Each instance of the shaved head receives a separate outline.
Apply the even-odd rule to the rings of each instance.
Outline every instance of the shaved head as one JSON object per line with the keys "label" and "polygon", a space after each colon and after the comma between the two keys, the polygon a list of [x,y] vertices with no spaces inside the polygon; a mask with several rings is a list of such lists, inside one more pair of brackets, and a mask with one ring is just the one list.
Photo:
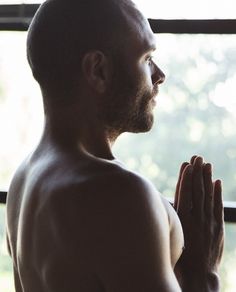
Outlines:
{"label": "shaved head", "polygon": [[[148,21],[144,17],[131,0],[47,0],[39,9],[33,20],[28,33],[27,50],[28,60],[34,76],[41,88],[44,102],[45,115],[49,117],[61,116],[67,104],[67,110],[74,109],[70,117],[85,114],[103,125],[111,140],[115,140],[117,136],[126,131],[133,132],[144,132],[150,129],[153,123],[153,100],[158,91],[157,87],[163,80],[163,74],[151,60],[150,54],[155,46],[155,40]],[[63,110],[58,114],[57,109]]]}
{"label": "shaved head", "polygon": [[81,61],[85,53],[91,50],[99,50],[106,54],[118,54],[120,48],[123,44],[127,30],[127,18],[125,17],[126,11],[135,10],[134,4],[129,0],[49,0],[41,5],[32,22],[29,30],[27,42],[27,57],[34,76],[42,88],[52,87],[54,91],[58,87],[70,88],[74,82],[78,82],[78,78],[81,68]]}

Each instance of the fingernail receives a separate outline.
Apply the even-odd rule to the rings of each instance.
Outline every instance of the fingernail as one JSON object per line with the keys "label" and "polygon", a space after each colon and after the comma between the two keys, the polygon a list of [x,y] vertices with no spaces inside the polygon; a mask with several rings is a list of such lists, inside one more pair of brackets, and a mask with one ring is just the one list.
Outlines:
{"label": "fingernail", "polygon": [[205,166],[205,168],[207,172],[211,172],[212,170],[212,165],[209,163],[208,162]]}
{"label": "fingernail", "polygon": [[215,181],[217,182],[220,187],[222,187],[222,181],[220,180]]}
{"label": "fingernail", "polygon": [[204,158],[200,156],[198,158],[201,163],[205,162],[204,161]]}
{"label": "fingernail", "polygon": [[203,162],[203,158],[200,156],[198,156],[195,160],[193,165],[196,165],[200,166],[201,165],[202,167]]}

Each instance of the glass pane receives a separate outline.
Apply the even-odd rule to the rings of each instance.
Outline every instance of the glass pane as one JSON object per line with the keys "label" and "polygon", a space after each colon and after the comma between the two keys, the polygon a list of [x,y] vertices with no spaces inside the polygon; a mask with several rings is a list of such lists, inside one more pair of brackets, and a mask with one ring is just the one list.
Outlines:
{"label": "glass pane", "polygon": [[[150,133],[137,135],[123,135],[115,147],[115,153],[132,168],[141,172],[153,180],[159,190],[172,197],[179,165],[182,161],[187,159],[194,153],[200,154],[214,163],[216,177],[224,178],[225,200],[235,200],[236,166],[236,126],[236,102],[234,89],[236,82],[236,36],[200,35],[157,35],[157,62],[167,75],[166,83],[161,86],[156,111],[156,125]],[[0,144],[0,189],[7,189],[11,176],[19,163],[37,142],[41,134],[42,122],[42,105],[40,93],[38,86],[32,77],[25,56],[25,33],[1,32],[0,37],[1,54],[0,59],[0,133],[4,138]]]}
{"label": "glass pane", "polygon": [[160,90],[155,111],[155,124],[150,133],[142,134],[125,134],[119,138],[114,149],[120,159],[124,161],[132,169],[142,173],[153,181],[157,188],[168,197],[172,197],[175,189],[176,179],[180,164],[188,159],[194,154],[201,155],[214,164],[215,178],[223,179],[225,200],[236,200],[236,98],[235,93],[236,85],[236,36],[202,35],[157,35],[157,50],[155,57],[157,63],[167,76],[164,84],[160,86]]}
{"label": "glass pane", "polygon": [[0,129],[1,137],[4,137],[0,144],[0,189],[4,190],[8,189],[9,182],[15,169],[19,163],[31,150],[40,136],[42,124],[42,103],[40,93],[38,86],[32,77],[26,59],[25,47],[26,33],[16,32],[0,32],[0,45],[1,49],[0,62]]}
{"label": "glass pane", "polygon": [[[236,67],[236,35],[224,36],[184,35],[180,36],[170,35],[157,35],[157,62],[167,75],[167,80],[161,87],[158,105],[156,111],[156,125],[150,133],[137,135],[122,135],[114,149],[118,156],[126,162],[128,166],[143,173],[155,182],[160,191],[169,196],[173,194],[179,164],[194,154],[200,154],[215,164],[215,176],[224,179],[225,200],[235,200],[236,164],[236,141],[235,137],[236,107],[235,91]],[[32,77],[26,61],[25,52],[25,33],[12,33],[0,33],[1,54],[0,59],[0,131],[3,138],[0,144],[0,189],[8,189],[10,179],[15,169],[19,163],[37,142],[41,134],[42,122],[42,105],[40,93],[38,86]]]}

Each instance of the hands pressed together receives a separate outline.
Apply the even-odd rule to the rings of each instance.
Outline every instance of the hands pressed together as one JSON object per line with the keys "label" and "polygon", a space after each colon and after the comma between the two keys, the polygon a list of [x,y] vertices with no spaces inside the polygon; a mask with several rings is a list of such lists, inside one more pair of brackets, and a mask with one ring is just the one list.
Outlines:
{"label": "hands pressed together", "polygon": [[175,268],[176,274],[182,287],[183,291],[219,291],[219,284],[218,269],[222,257],[224,242],[224,222],[223,213],[222,188],[220,180],[212,181],[212,165],[204,162],[202,157],[197,156],[193,156],[190,163],[184,162],[181,167],[175,195],[174,207],[178,215],[181,222],[184,234],[185,246],[183,253]]}

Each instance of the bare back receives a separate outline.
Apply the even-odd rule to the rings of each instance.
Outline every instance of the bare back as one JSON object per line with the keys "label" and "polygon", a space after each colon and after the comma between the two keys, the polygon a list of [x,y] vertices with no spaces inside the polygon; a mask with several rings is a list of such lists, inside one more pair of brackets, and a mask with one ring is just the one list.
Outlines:
{"label": "bare back", "polygon": [[[164,271],[163,260],[167,266],[169,261],[172,271],[181,253],[183,245],[183,239],[182,230],[178,219],[174,211],[168,202],[163,201],[150,183],[136,174],[130,172],[116,162],[99,159],[86,155],[67,154],[57,150],[44,150],[37,151],[24,162],[18,170],[12,182],[8,196],[7,209],[7,223],[9,246],[14,265],[16,292],[48,292],[55,291],[59,292],[74,291],[92,292],[107,291],[121,291],[113,276],[116,275],[123,290],[122,282],[129,287],[129,281],[140,273],[149,273],[148,266],[162,265],[161,270],[153,269],[157,274]],[[146,196],[138,195],[142,188]],[[149,263],[155,254],[154,263]],[[156,241],[157,251],[152,245]],[[152,230],[154,226],[158,227],[156,231]],[[161,279],[161,275],[156,275],[157,279]],[[148,262],[142,263],[144,257]]]}

